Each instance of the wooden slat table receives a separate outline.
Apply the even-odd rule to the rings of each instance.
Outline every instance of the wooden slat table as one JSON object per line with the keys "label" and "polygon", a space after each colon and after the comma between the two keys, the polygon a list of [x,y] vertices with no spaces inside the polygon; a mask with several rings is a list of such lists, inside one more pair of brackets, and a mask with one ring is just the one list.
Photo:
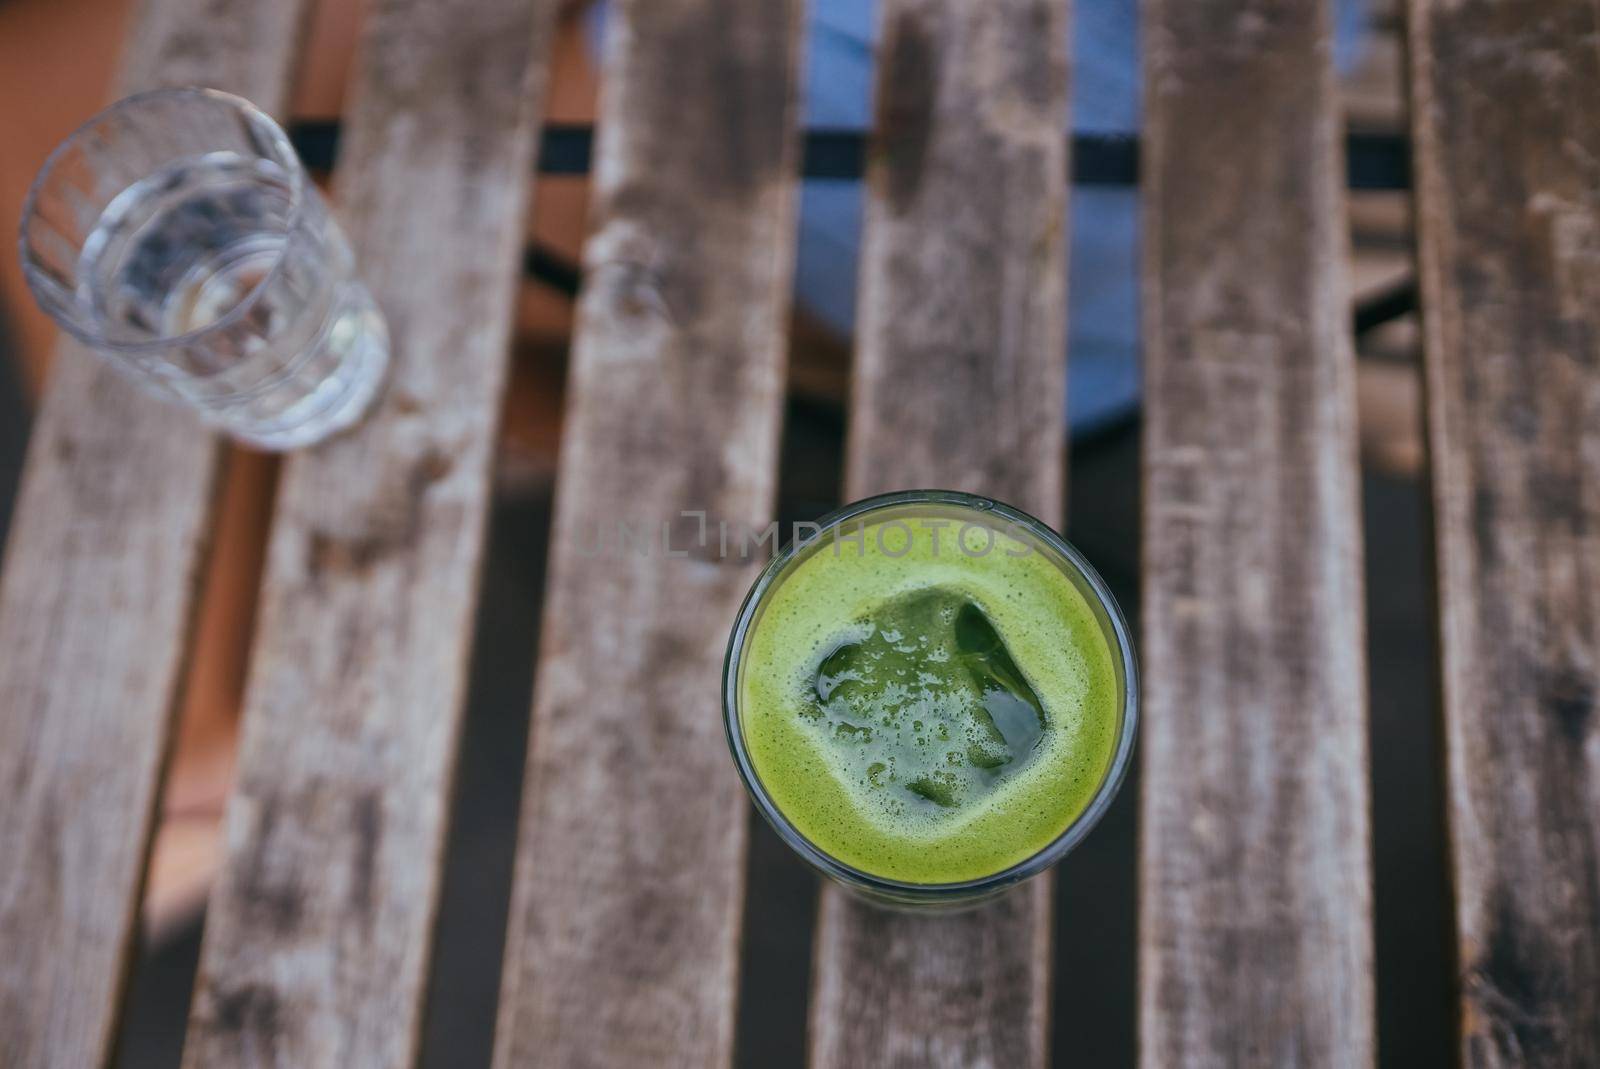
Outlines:
{"label": "wooden slat table", "polygon": [[1428,434],[1433,463],[1448,794],[1460,977],[1462,1060],[1470,1066],[1600,1065],[1600,665],[1600,114],[1579,104],[1600,92],[1600,15],[1593,6],[1536,1],[1507,7],[1475,0],[1452,4],[1413,0],[1411,69],[1428,397]]}
{"label": "wooden slat table", "polygon": [[[594,209],[568,401],[511,917],[496,1041],[495,1065],[718,1065],[731,1059],[747,817],[737,778],[730,777],[715,696],[728,626],[760,562],[718,555],[718,537],[699,526],[709,518],[761,530],[773,509],[793,245],[799,4],[646,0],[619,6],[614,75],[604,96]],[[654,546],[642,553],[615,544],[623,525]]]}
{"label": "wooden slat table", "polygon": [[[846,467],[846,494],[853,499],[891,490],[939,487],[989,494],[1059,524],[1064,487],[1066,153],[1061,120],[1067,109],[1065,0],[1002,0],[977,6],[954,0],[890,0],[883,5],[883,60],[878,73],[877,140],[870,164],[862,253],[860,318]],[[1038,1067],[1046,1061],[1051,887],[1047,876],[994,903],[954,917],[908,918],[860,904],[834,888],[824,889],[819,917],[810,1026],[812,1065],[841,1069],[877,1065]]]}
{"label": "wooden slat table", "polygon": [[[1146,369],[1139,1042],[1144,1065],[1363,1066],[1377,1060],[1369,800],[1359,501],[1340,148],[1326,0],[1145,0],[1144,204]],[[495,1044],[495,1066],[722,1066],[733,1061],[741,930],[760,909],[744,885],[748,810],[723,749],[715,696],[726,629],[757,565],[700,538],[701,522],[760,532],[774,509],[794,249],[803,0],[630,0],[614,5],[583,294],[578,315]],[[418,1060],[522,230],[556,0],[374,0],[357,65],[334,198],[395,341],[396,377],[375,416],[352,434],[287,460],[274,514],[222,875],[212,893],[185,1054],[188,1066],[401,1067]],[[1410,0],[1410,53],[1458,967],[1460,1058],[1472,1066],[1600,1064],[1600,469],[1600,222],[1599,15],[1556,0]],[[66,344],[32,439],[0,590],[0,1069],[109,1064],[165,756],[194,638],[190,631],[226,448]],[[937,485],[988,493],[1059,522],[1063,503],[1068,81],[1066,0],[883,0],[878,100],[870,157],[845,492]],[[815,1066],[1042,1066],[1051,1061],[1052,931],[1093,919],[1054,916],[1048,877],[975,912],[937,919],[885,914],[825,888],[811,962],[808,1059]],[[282,111],[304,5],[144,0],[119,85],[214,83]],[[684,555],[588,552],[624,530]]]}
{"label": "wooden slat table", "polygon": [[499,414],[533,128],[542,84],[552,0],[380,0],[362,43],[336,193],[358,262],[390,325],[395,370],[380,407],[359,433],[289,459],[279,491],[244,717],[237,781],[227,813],[225,864],[210,903],[185,1065],[404,1065],[417,1049]]}
{"label": "wooden slat table", "polygon": [[1375,1057],[1359,495],[1336,105],[1325,15],[1316,1],[1154,0],[1146,6],[1145,256],[1144,323],[1146,373],[1143,651],[1146,685],[1141,847],[1140,1048],[1144,1065],[1364,1065]]}
{"label": "wooden slat table", "polygon": [[[129,958],[163,763],[178,702],[224,454],[219,441],[145,398],[107,364],[65,339],[32,437],[0,583],[0,900],[0,1066],[99,1065],[108,1057]],[[285,104],[304,4],[297,0],[263,5],[249,0],[148,0],[138,15],[118,83],[119,94],[163,84],[204,84],[240,93],[276,114]]]}

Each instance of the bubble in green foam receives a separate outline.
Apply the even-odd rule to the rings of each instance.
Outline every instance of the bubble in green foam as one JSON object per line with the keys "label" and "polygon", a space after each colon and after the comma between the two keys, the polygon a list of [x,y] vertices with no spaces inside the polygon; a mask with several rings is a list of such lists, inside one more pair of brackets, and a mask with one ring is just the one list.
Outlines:
{"label": "bubble in green foam", "polygon": [[[987,793],[1010,771],[1028,761],[1048,726],[1045,709],[980,607],[960,592],[938,588],[917,591],[892,599],[852,624],[816,667],[808,700],[798,712],[837,744],[831,752],[839,767],[877,789],[903,792],[907,799],[951,810]],[[930,722],[939,738],[963,740],[964,749],[930,752],[918,735]],[[902,773],[893,784],[870,774],[871,767],[885,768],[892,757]]]}

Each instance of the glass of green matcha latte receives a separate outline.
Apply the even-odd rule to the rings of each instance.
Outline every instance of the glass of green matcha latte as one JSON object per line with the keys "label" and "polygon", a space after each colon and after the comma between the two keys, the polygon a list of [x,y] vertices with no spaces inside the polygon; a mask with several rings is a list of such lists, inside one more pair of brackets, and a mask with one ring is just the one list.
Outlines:
{"label": "glass of green matcha latte", "polygon": [[865,499],[819,520],[813,536],[790,543],[761,573],[740,609],[729,644],[722,687],[726,728],[735,763],[758,809],[789,845],[820,872],[874,901],[905,907],[948,908],[988,898],[1051,866],[1080,841],[1108,808],[1130,760],[1137,718],[1137,673],[1128,627],[1104,582],[1079,553],[1045,524],[1015,509],[978,496],[947,491],[910,491]]}

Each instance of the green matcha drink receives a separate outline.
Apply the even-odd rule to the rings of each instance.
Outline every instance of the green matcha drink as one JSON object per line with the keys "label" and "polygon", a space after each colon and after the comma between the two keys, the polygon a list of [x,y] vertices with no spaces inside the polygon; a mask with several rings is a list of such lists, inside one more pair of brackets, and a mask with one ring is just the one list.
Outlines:
{"label": "green matcha drink", "polygon": [[1023,877],[1057,859],[1088,826],[1079,819],[1113,793],[1132,739],[1132,661],[1121,619],[1098,577],[1057,536],[1023,514],[968,495],[926,492],[872,499],[823,521],[823,534],[776,560],[751,592],[730,647],[727,692],[733,750],[758,805],[790,843],[832,876],[898,885],[968,884],[999,876]]}

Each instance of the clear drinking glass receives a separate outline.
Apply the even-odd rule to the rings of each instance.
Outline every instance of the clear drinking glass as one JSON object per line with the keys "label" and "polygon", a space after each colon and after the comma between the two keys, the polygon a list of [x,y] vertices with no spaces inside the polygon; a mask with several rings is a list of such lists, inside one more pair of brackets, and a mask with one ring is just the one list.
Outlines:
{"label": "clear drinking glass", "polygon": [[277,451],[310,444],[354,423],[371,407],[390,363],[387,329],[368,291],[355,276],[352,251],[279,126],[257,107],[235,96],[207,89],[172,89],[132,95],[89,120],[50,155],[26,197],[19,242],[25,275],[38,303],[70,334],[104,355],[149,391],[185,402],[208,423],[253,446]]}
{"label": "clear drinking glass", "polygon": [[[816,870],[870,903],[921,913],[965,908],[999,895],[1057,863],[1085,837],[1109,809],[1131,762],[1138,717],[1138,672],[1131,631],[1107,584],[1080,552],[1041,520],[991,499],[954,491],[920,490],[886,494],[854,502],[820,519],[814,536],[789,543],[759,575],[741,607],[730,637],[723,673],[723,708],[727,739],[739,773],[757,809],[784,842]],[[1118,714],[1113,751],[1089,802],[1054,840],[1029,857],[1001,871],[980,878],[950,883],[912,883],[880,877],[839,860],[816,845],[790,821],[763,783],[747,745],[740,700],[746,646],[774,591],[808,558],[829,551],[840,538],[863,525],[932,515],[943,518],[954,527],[970,521],[1003,529],[1052,562],[1082,594],[1111,651]]]}

